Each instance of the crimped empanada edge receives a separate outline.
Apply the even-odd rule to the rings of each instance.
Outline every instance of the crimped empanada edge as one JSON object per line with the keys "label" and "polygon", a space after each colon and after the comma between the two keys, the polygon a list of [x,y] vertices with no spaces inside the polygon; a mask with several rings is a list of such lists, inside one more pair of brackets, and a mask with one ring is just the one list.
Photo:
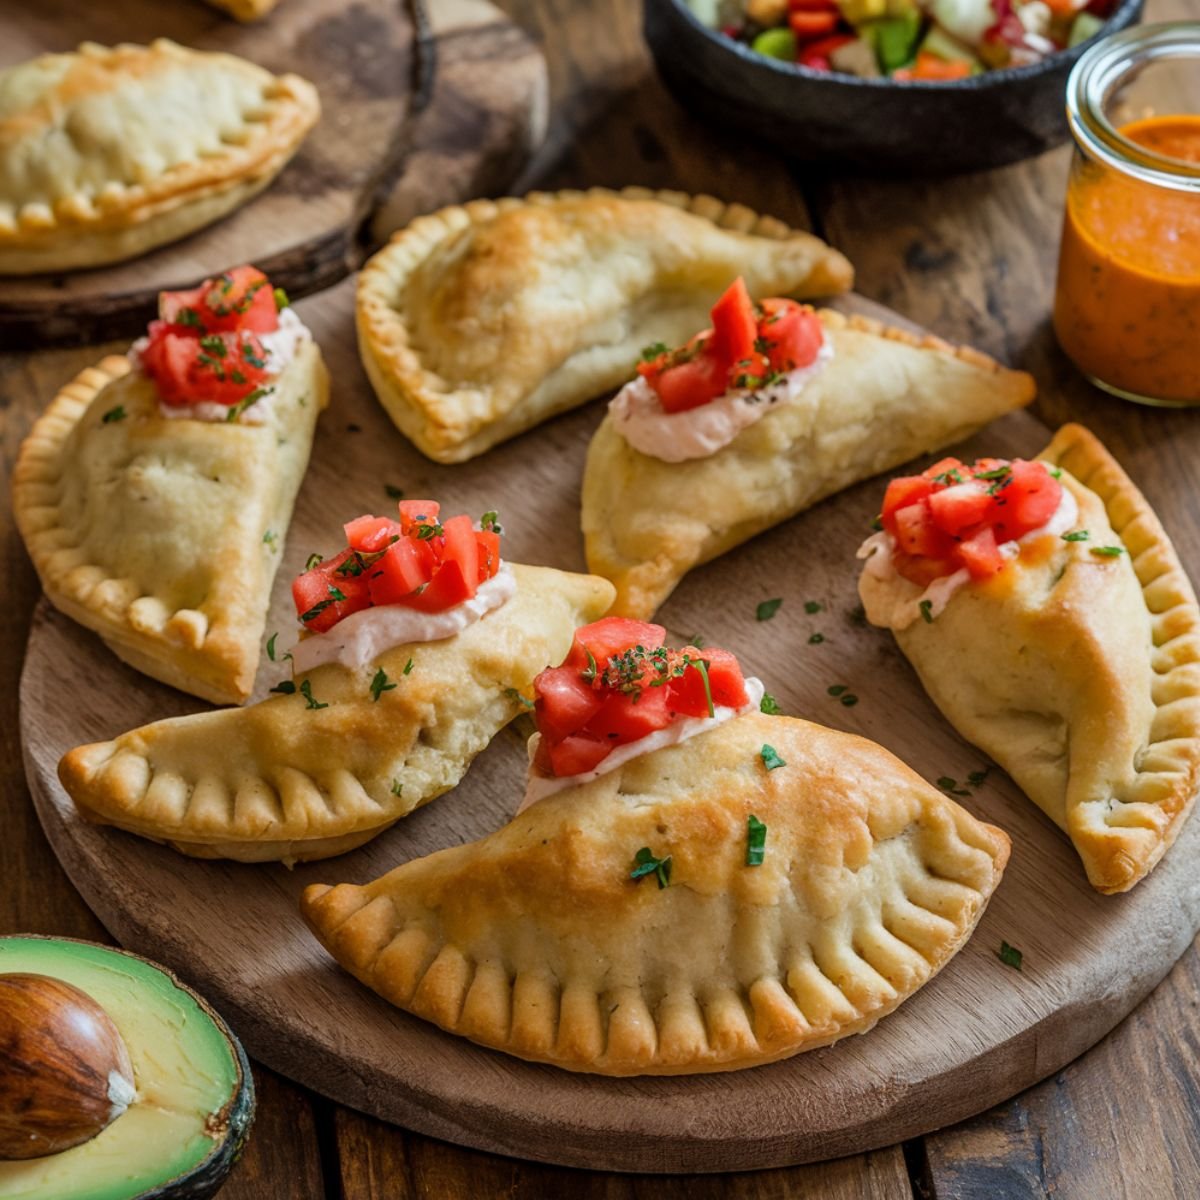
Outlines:
{"label": "crimped empanada edge", "polygon": [[[225,146],[224,152],[177,163],[149,182],[105,189],[100,200],[83,191],[61,199],[52,207],[42,201],[27,201],[10,221],[0,221],[0,274],[25,274],[92,266],[133,257],[219,219],[264,189],[287,163],[320,116],[320,100],[315,86],[296,74],[275,75],[237,55],[204,51],[230,61],[239,71],[269,78],[262,92],[264,117],[253,124],[263,135]],[[149,51],[183,60],[200,53],[161,37],[150,44]],[[77,53],[102,57],[122,48],[83,43]]]}
{"label": "crimped empanada edge", "polygon": [[[155,598],[145,593],[129,598],[120,587],[122,581],[97,564],[55,562],[62,551],[72,549],[71,534],[57,522],[58,503],[47,504],[46,493],[57,489],[67,467],[62,454],[72,431],[102,389],[128,374],[131,365],[126,357],[113,355],[84,370],[60,390],[22,443],[14,468],[12,491],[14,518],[48,599],[59,611],[100,636],[118,656],[142,672],[190,694],[217,704],[240,704],[249,696],[257,670],[259,630],[248,641],[225,628],[214,631],[210,618],[198,610],[156,611],[135,617],[134,605]],[[328,400],[327,372],[316,348],[318,373],[325,382],[315,412],[324,408]]]}
{"label": "crimped empanada edge", "polygon": [[[444,428],[431,416],[442,408],[451,394],[438,386],[442,380],[424,368],[402,314],[392,305],[405,283],[436,245],[470,225],[485,223],[501,213],[527,205],[551,206],[559,202],[596,198],[655,201],[708,220],[718,228],[778,240],[807,236],[820,243],[817,236],[737,203],[727,203],[709,195],[631,186],[619,189],[595,188],[530,193],[522,197],[474,200],[419,217],[394,235],[389,243],[368,260],[360,272],[356,292],[356,323],[361,358],[375,392],[398,428],[430,458],[445,463],[465,461],[493,445],[487,429],[464,441],[454,430]],[[824,246],[837,264],[839,290],[848,290],[853,281],[853,266],[834,247]]]}
{"label": "crimped empanada edge", "polygon": [[[1154,648],[1155,714],[1133,786],[1134,802],[1153,803],[1167,815],[1168,823],[1151,846],[1136,837],[1117,838],[1112,853],[1100,861],[1084,859],[1091,885],[1107,895],[1127,891],[1150,872],[1177,837],[1194,804],[1200,776],[1200,611],[1192,585],[1168,536],[1149,503],[1100,440],[1082,425],[1068,424],[1061,427],[1038,458],[1063,467],[1102,501],[1112,528],[1127,550],[1150,617]],[[1152,760],[1158,769],[1145,769],[1145,761]],[[1130,802],[1114,796],[1113,804]],[[1106,826],[1114,834],[1120,827]]]}

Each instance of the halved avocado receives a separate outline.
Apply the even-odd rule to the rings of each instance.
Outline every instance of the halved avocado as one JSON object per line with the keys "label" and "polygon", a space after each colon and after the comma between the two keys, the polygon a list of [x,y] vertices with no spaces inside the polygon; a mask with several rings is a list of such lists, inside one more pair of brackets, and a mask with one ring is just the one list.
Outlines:
{"label": "halved avocado", "polygon": [[28,973],[58,978],[84,991],[104,1009],[123,1038],[132,1064],[137,1094],[129,1108],[88,1142],[43,1158],[0,1162],[0,1195],[7,1200],[202,1200],[213,1195],[225,1180],[246,1139],[255,1109],[253,1081],[244,1051],[218,1013],[167,970],[131,953],[82,941],[34,936],[0,937],[0,973]]}

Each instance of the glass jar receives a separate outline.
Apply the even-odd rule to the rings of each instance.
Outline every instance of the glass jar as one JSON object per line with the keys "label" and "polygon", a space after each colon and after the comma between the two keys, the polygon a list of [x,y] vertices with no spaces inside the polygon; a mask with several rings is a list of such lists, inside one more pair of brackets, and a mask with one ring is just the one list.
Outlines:
{"label": "glass jar", "polygon": [[1096,44],[1076,63],[1067,86],[1067,113],[1076,146],[1069,179],[1054,311],[1054,328],[1063,350],[1093,382],[1113,394],[1141,403],[1175,406],[1200,404],[1200,23],[1181,22],[1129,29]]}

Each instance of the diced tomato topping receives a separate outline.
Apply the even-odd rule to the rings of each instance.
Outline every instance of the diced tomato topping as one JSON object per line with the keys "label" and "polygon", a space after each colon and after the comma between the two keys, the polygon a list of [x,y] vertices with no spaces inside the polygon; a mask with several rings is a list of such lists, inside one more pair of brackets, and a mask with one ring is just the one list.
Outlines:
{"label": "diced tomato topping", "polygon": [[901,575],[922,586],[965,567],[976,580],[990,577],[1003,569],[1007,561],[999,547],[1046,525],[1059,507],[1063,487],[1042,462],[985,458],[969,466],[951,457],[939,461],[920,475],[899,478],[889,482],[882,509],[882,527],[895,539],[894,564]]}
{"label": "diced tomato topping", "polygon": [[748,699],[740,668],[734,655],[719,649],[687,647],[681,650],[664,649],[665,630],[661,626],[611,616],[577,630],[573,646],[562,666],[545,670],[535,680],[535,718],[541,735],[534,768],[548,774],[576,774],[593,769],[611,749],[640,739],[684,717],[706,717],[718,706],[743,707]]}
{"label": "diced tomato topping", "polygon": [[788,19],[789,26],[798,39],[805,40],[832,34],[839,22],[839,14],[835,11],[807,11],[799,10],[790,12]]}
{"label": "diced tomato topping", "polygon": [[756,310],[742,278],[738,277],[711,309],[712,329],[697,334],[679,349],[665,350],[639,364],[637,370],[657,394],[664,410],[669,413],[683,412],[706,404],[734,388],[759,388],[780,374],[813,363],[825,338],[822,324],[812,309],[786,299],[772,298],[762,301],[761,314]]}
{"label": "diced tomato topping", "polygon": [[[479,532],[468,516],[459,515],[440,523],[440,507],[436,501],[401,501],[398,520],[370,515],[359,516],[344,526],[348,546],[336,557],[303,573],[292,585],[297,614],[309,630],[324,632],[350,613],[369,606],[401,605],[425,612],[441,612],[474,597],[480,585],[497,574],[502,561],[498,525]],[[331,590],[331,586],[344,595],[339,601]],[[495,514],[487,514],[490,527]]]}

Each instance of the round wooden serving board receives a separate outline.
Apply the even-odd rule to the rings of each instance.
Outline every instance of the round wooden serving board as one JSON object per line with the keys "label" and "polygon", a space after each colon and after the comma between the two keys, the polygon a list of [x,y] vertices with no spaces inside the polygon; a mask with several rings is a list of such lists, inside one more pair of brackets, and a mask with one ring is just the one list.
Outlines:
{"label": "round wooden serving board", "polygon": [[165,37],[195,48],[235,53],[277,73],[296,72],[318,85],[323,116],[293,159],[266,191],[218,223],[126,263],[54,276],[0,277],[0,348],[21,349],[70,341],[76,344],[139,333],[155,309],[158,292],[188,286],[231,266],[252,261],[295,297],[321,290],[359,267],[364,256],[415,215],[474,195],[503,193],[545,133],[547,109],[546,66],[534,42],[486,0],[285,0],[265,21],[245,26],[197,0],[114,0],[82,4],[75,0],[40,0],[8,6],[0,18],[0,69],[45,52],[70,50],[86,39],[106,45]]}
{"label": "round wooden serving board", "polygon": [[[56,781],[56,762],[67,748],[203,705],[127,669],[95,638],[42,603],[34,621],[21,688],[21,721],[29,779],[44,828],[76,886],[121,943],[172,967],[215,1002],[257,1059],[335,1100],[430,1135],[501,1153],[582,1167],[665,1172],[730,1170],[798,1163],[894,1143],[980,1112],[1055,1071],[1099,1039],[1155,985],[1190,942],[1200,922],[1200,822],[1192,821],[1158,869],[1129,895],[1107,898],[1092,891],[1066,838],[996,768],[963,804],[1009,831],[1014,843],[1009,869],[973,939],[940,975],[868,1034],[767,1067],[719,1075],[621,1080],[571,1074],[482,1049],[394,1009],[334,966],[297,916],[297,897],[308,882],[365,882],[407,859],[484,835],[509,819],[524,789],[524,717],[497,738],[457,788],[350,855],[296,868],[197,862],[131,835],[81,822]],[[675,639],[699,635],[734,650],[790,712],[879,740],[931,779],[963,779],[986,764],[937,714],[888,634],[856,623],[855,551],[879,504],[882,482],[873,481],[835,497],[690,576],[660,614]],[[448,511],[501,510],[511,559],[582,569],[577,493],[586,444],[603,411],[600,402],[569,414],[462,467],[438,467],[421,458],[390,425],[361,372],[353,343],[351,280],[298,306],[324,349],[335,385],[283,554],[268,631],[291,628],[288,583],[311,551],[331,552],[348,516],[390,508],[385,485],[439,498]],[[969,443],[964,453],[1033,454],[1049,435],[1032,417],[1018,413]],[[772,621],[756,621],[756,603],[776,596],[784,602]],[[998,959],[1002,940],[1024,952],[1020,972]],[[263,659],[259,697],[286,672]],[[847,684],[860,701],[846,708],[826,690]]]}

